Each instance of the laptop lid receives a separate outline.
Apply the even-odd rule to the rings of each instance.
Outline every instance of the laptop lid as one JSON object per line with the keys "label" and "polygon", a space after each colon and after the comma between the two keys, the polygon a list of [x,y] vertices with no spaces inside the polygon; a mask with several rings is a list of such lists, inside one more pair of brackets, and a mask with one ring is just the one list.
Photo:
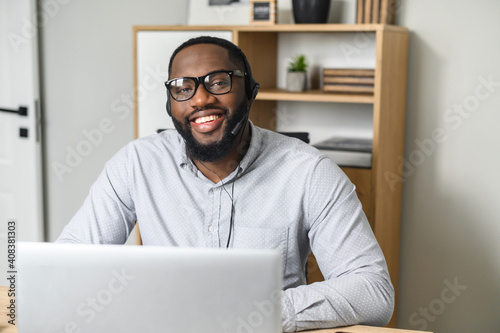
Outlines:
{"label": "laptop lid", "polygon": [[84,245],[20,242],[18,246],[18,318],[19,332],[90,332],[97,333],[122,332],[222,333],[226,332],[263,333],[281,332],[281,312],[280,293],[282,286],[281,258],[279,253],[271,250],[230,250],[107,245]]}

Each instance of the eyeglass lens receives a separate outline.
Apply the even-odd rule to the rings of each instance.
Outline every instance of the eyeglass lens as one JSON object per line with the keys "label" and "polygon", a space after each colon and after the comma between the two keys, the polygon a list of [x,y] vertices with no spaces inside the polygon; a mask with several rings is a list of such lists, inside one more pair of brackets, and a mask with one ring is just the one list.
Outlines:
{"label": "eyeglass lens", "polygon": [[[221,94],[228,93],[231,89],[231,77],[229,73],[223,72],[217,72],[209,74],[204,78],[203,83],[205,89],[214,94]],[[196,80],[192,78],[178,78],[180,79],[173,80],[170,84],[170,90],[173,96],[177,100],[185,100],[191,98],[194,94],[196,90],[197,86]]]}

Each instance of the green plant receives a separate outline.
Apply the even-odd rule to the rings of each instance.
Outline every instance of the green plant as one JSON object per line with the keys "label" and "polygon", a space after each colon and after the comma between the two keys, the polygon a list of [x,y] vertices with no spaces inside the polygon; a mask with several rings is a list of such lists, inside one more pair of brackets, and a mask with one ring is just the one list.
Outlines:
{"label": "green plant", "polygon": [[289,64],[288,71],[293,72],[306,72],[307,68],[309,64],[307,59],[305,55],[301,54],[299,55],[298,55],[292,59]]}

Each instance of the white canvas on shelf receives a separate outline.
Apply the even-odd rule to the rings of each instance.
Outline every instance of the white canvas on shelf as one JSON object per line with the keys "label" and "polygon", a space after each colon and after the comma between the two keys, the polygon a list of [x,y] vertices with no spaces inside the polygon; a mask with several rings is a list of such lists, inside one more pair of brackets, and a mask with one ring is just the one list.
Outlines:
{"label": "white canvas on shelf", "polygon": [[249,0],[240,0],[229,5],[209,5],[209,0],[189,0],[188,17],[187,19],[188,25],[248,25],[250,21],[250,9]]}

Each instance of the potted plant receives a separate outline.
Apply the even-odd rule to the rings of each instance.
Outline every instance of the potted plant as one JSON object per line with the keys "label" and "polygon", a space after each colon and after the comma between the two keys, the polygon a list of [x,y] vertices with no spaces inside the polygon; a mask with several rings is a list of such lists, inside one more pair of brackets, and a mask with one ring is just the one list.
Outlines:
{"label": "potted plant", "polygon": [[296,92],[300,92],[306,90],[307,74],[307,68],[309,64],[305,55],[302,54],[295,57],[289,64],[287,75],[287,90]]}

